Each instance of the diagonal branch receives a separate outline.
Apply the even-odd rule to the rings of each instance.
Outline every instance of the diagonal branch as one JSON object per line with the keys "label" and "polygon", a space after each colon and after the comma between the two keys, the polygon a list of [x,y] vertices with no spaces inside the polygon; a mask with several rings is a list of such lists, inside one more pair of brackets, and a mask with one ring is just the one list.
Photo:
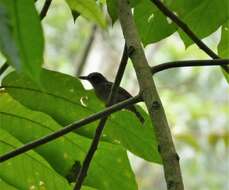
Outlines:
{"label": "diagonal branch", "polygon": [[155,132],[156,137],[159,144],[158,149],[161,156],[164,169],[164,173],[167,185],[167,190],[182,190],[184,189],[182,177],[179,162],[179,157],[176,152],[173,142],[167,119],[159,96],[152,76],[150,68],[145,56],[144,51],[142,47],[140,39],[132,14],[131,8],[128,0],[118,0],[118,15],[124,37],[127,43],[128,49],[131,53],[130,56],[135,70],[142,94],[143,99],[145,103],[151,119],[153,125],[151,130]]}
{"label": "diagonal branch", "polygon": [[[74,130],[82,127],[85,125],[95,121],[103,117],[107,116],[128,106],[139,102],[143,100],[142,99],[140,95],[134,97],[109,107],[100,112],[96,113],[85,118],[77,122],[75,122],[55,132],[41,138],[28,143],[18,148],[0,156],[0,162],[2,162],[21,154],[30,150],[56,139]],[[158,65],[151,68],[152,75],[153,74],[167,69],[174,68],[173,64],[177,65],[177,67],[196,66],[211,66],[215,64],[216,65],[225,65],[229,64],[229,60],[225,60],[202,60],[184,61],[170,62]],[[198,62],[200,63],[202,64],[198,64]],[[0,89],[2,88],[1,86]]]}
{"label": "diagonal branch", "polygon": [[[90,164],[94,154],[97,149],[99,142],[100,139],[107,120],[108,118],[108,116],[106,116],[101,119],[95,133],[93,140],[86,156],[83,162],[82,168],[81,168],[76,180],[76,184],[74,188],[74,190],[80,190],[84,180],[87,175],[87,172],[89,168]],[[120,83],[128,60],[128,55],[127,48],[126,44],[125,44],[123,53],[120,65],[116,76],[115,81],[112,86],[111,91],[109,95],[108,100],[107,107],[113,104],[114,101],[115,103],[115,98],[117,94]]]}
{"label": "diagonal branch", "polygon": [[1,66],[0,71],[0,76],[7,70],[8,66],[9,66],[7,62],[6,62]]}
{"label": "diagonal branch", "polygon": [[[40,15],[40,20],[43,20],[46,15],[51,4],[52,0],[46,0],[41,11],[39,17]],[[6,61],[0,69],[0,77],[2,75],[9,66],[9,65]]]}
{"label": "diagonal branch", "polygon": [[[153,2],[164,15],[168,17],[182,29],[196,45],[211,57],[214,59],[219,59],[220,57],[215,53],[205,44],[200,40],[194,32],[190,29],[186,23],[185,23],[177,16],[170,10],[159,0],[151,0],[151,2]],[[222,66],[223,69],[228,73],[229,73],[229,67],[225,66]]]}
{"label": "diagonal branch", "polygon": [[52,0],[45,0],[45,2],[42,9],[40,13],[40,20],[44,20],[43,19],[46,15],[50,6],[52,2]]}
{"label": "diagonal branch", "polygon": [[48,135],[38,139],[30,142],[18,148],[0,156],[0,163],[14,157],[30,150],[39,146],[47,143],[60,137],[81,127],[97,120],[103,117],[105,117],[113,113],[126,107],[126,106],[134,104],[140,101],[141,101],[141,97],[142,96],[138,95],[134,97],[133,97],[121,102],[111,106],[97,113],[93,114],[86,118],[79,121],[73,123],[55,132],[51,133]]}

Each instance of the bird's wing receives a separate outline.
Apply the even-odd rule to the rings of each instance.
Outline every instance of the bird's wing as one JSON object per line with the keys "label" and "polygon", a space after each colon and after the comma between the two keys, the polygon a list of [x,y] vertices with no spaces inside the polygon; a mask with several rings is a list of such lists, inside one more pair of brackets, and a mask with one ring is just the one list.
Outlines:
{"label": "bird's wing", "polygon": [[[119,98],[116,98],[120,101],[125,100],[123,99],[127,99],[131,97],[132,97],[130,93],[125,90],[124,88],[120,87],[119,87],[117,96],[115,96]],[[109,93],[110,93],[112,86],[113,83],[109,82],[107,82],[104,87],[105,89],[109,89]]]}

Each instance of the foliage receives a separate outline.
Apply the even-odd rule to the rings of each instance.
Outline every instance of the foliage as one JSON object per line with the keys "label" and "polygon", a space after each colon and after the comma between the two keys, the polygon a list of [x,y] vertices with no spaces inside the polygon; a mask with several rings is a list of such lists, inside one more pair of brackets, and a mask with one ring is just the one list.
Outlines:
{"label": "foliage", "polygon": [[[103,109],[103,105],[95,96],[93,91],[85,90],[81,84],[76,78],[57,72],[42,69],[44,44],[43,34],[37,11],[32,1],[8,1],[0,0],[0,51],[6,57],[9,64],[16,70],[4,78],[0,95],[0,154],[3,154],[22,145],[39,138]],[[131,189],[137,189],[137,183],[127,155],[128,151],[150,162],[161,164],[161,160],[154,131],[148,115],[139,105],[137,108],[145,118],[145,122],[143,126],[131,112],[123,110],[110,116],[106,125],[100,145],[92,162],[83,189]],[[0,189],[29,189],[37,187],[41,189],[73,189],[67,181],[67,177],[76,163],[81,166],[90,144],[98,122],[93,122],[65,136],[0,164]],[[229,24],[228,5],[226,0],[219,1],[215,0],[210,1],[204,0],[200,3],[199,1],[183,0],[174,1],[166,0],[166,5],[180,17],[201,39],[210,35],[220,27],[222,31],[218,51],[219,55],[224,58],[229,58],[228,38]],[[159,11],[151,1],[147,0],[138,1],[132,0],[131,5],[133,9],[135,21],[144,46],[154,43],[166,38],[175,32],[178,31],[186,47],[193,43],[182,31]],[[101,28],[108,27],[100,4],[92,0],[81,1],[66,0],[70,10],[75,11],[90,21],[97,23]],[[113,24],[117,19],[117,0],[107,0],[107,8]],[[179,137],[199,150],[199,146],[191,136],[180,135]],[[213,143],[222,137],[211,135],[208,140]],[[224,74],[228,80],[228,74]],[[223,134],[224,139],[228,138]]]}

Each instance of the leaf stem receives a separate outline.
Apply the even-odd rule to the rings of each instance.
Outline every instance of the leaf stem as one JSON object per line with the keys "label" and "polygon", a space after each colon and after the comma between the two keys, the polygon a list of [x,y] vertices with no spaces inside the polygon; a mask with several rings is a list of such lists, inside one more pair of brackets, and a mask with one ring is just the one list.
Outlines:
{"label": "leaf stem", "polygon": [[[159,0],[151,0],[152,4],[153,2],[163,14],[168,17],[182,29],[196,45],[212,58],[215,59],[220,59],[220,57],[215,53],[204,43],[200,40],[197,36],[189,27],[186,23],[185,23],[169,9]],[[225,66],[222,66],[223,69],[228,73],[229,73],[229,67]]]}

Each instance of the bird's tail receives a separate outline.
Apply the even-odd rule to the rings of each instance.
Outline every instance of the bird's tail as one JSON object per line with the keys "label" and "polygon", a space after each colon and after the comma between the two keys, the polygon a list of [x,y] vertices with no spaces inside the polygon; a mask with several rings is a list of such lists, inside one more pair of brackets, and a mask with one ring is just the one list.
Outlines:
{"label": "bird's tail", "polygon": [[144,118],[137,110],[134,106],[132,106],[128,108],[130,110],[135,113],[136,116],[142,124],[143,124],[145,120],[144,119]]}

